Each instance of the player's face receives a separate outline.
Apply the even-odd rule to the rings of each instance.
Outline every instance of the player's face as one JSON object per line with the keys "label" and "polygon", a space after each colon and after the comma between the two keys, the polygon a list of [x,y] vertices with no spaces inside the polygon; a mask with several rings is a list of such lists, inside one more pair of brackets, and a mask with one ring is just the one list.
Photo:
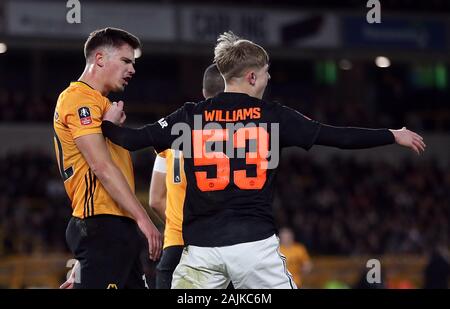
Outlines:
{"label": "player's face", "polygon": [[293,243],[294,239],[293,235],[291,231],[285,229],[281,229],[279,233],[279,236],[281,244],[285,245],[289,245]]}
{"label": "player's face", "polygon": [[257,97],[261,99],[267,86],[268,82],[270,79],[269,69],[269,65],[267,63],[264,67],[256,71],[255,70],[256,76],[256,82],[255,86],[257,87]]}
{"label": "player's face", "polygon": [[134,53],[134,49],[127,44],[125,44],[120,47],[111,49],[108,55],[107,60],[105,63],[105,72],[108,83],[109,91],[116,92],[123,91],[128,84],[135,72],[134,66],[135,60]]}

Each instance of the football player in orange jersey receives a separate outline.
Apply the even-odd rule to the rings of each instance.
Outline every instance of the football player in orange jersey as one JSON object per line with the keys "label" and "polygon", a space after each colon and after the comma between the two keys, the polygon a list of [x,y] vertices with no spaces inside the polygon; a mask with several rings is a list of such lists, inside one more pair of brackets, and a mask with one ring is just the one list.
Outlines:
{"label": "football player in orange jersey", "polygon": [[[86,60],[86,67],[78,81],[73,82],[60,95],[55,109],[54,124],[54,137],[56,154],[61,175],[73,208],[72,217],[66,230],[66,239],[70,249],[79,263],[73,274],[79,273],[78,278],[72,278],[61,287],[88,288],[137,288],[144,287],[143,272],[139,256],[144,244],[139,229],[147,239],[150,259],[158,260],[161,250],[161,235],[134,194],[134,179],[131,158],[128,151],[104,138],[101,128],[103,114],[110,108],[111,103],[106,96],[111,92],[123,91],[134,74],[135,52],[140,46],[139,39],[122,29],[106,28],[92,32],[85,43],[84,51]],[[125,119],[124,113],[119,122],[123,123]],[[123,106],[121,101],[117,105]]]}

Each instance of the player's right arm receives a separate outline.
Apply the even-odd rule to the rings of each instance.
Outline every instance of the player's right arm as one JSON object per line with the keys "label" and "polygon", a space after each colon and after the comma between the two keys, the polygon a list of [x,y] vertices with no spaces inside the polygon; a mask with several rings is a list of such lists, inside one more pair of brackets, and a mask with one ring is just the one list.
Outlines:
{"label": "player's right arm", "polygon": [[157,154],[155,161],[152,174],[152,177],[149,190],[149,205],[158,215],[165,223],[166,217],[165,218],[166,201],[166,193],[167,195],[166,181],[165,183],[167,173],[166,168],[166,158],[164,158]]}
{"label": "player's right arm", "polygon": [[75,143],[87,162],[91,169],[100,181],[106,190],[117,204],[131,214],[136,221],[140,229],[148,240],[150,257],[153,260],[157,260],[161,252],[161,236],[159,232],[151,221],[147,213],[131,190],[123,174],[113,161],[107,148],[105,140],[102,134],[88,134],[76,138]]}
{"label": "player's right arm", "polygon": [[123,114],[123,105],[119,104],[113,105],[104,115],[101,127],[103,134],[107,137],[114,143],[130,151],[135,151],[152,146],[159,152],[171,148],[173,141],[179,136],[170,134],[174,125],[181,122],[185,113],[185,106],[190,103],[186,103],[185,105],[166,117],[161,119],[157,122],[149,124],[137,129],[125,127],[116,126]]}

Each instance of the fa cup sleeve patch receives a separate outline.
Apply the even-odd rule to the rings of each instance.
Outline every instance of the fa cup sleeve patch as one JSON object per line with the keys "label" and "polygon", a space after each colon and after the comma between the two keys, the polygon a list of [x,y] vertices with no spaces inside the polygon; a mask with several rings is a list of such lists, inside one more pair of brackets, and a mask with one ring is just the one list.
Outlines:
{"label": "fa cup sleeve patch", "polygon": [[92,123],[92,120],[89,108],[87,107],[82,107],[78,109],[78,113],[80,120],[81,125],[88,125]]}

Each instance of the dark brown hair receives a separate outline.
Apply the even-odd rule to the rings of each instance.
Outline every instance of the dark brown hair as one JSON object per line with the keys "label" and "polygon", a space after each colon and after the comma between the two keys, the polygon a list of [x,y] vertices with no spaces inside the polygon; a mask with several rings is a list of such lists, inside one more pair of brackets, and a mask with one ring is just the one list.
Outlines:
{"label": "dark brown hair", "polygon": [[87,60],[98,47],[108,46],[118,48],[125,44],[130,45],[133,49],[137,49],[141,47],[141,44],[138,38],[130,33],[124,30],[110,27],[96,30],[89,34],[89,36],[85,44],[84,49],[84,55]]}
{"label": "dark brown hair", "polygon": [[224,85],[224,80],[219,71],[216,65],[217,64],[212,64],[205,70],[203,78],[203,87],[205,94],[207,98],[216,96],[219,93],[224,91],[225,83]]}

